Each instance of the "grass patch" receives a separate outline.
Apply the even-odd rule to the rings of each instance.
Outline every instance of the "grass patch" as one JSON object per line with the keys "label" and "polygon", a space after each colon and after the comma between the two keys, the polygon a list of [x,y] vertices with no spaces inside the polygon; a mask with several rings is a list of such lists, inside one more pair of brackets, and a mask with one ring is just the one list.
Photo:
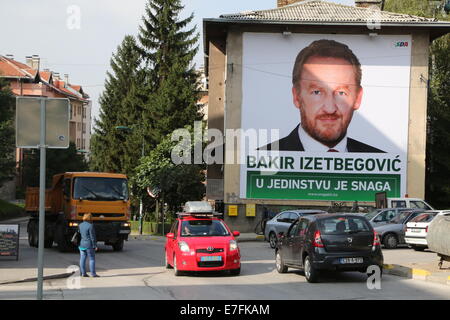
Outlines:
{"label": "grass patch", "polygon": [[[162,233],[162,225],[155,222],[143,222],[143,225],[142,234],[147,235],[161,235]],[[131,230],[133,234],[134,234],[138,233],[139,229],[139,221],[131,221]],[[171,227],[171,225],[167,224],[165,225],[164,234],[168,233]]]}
{"label": "grass patch", "polygon": [[6,201],[0,200],[0,220],[12,219],[13,218],[22,217],[26,215],[26,213],[23,207],[12,204]]}

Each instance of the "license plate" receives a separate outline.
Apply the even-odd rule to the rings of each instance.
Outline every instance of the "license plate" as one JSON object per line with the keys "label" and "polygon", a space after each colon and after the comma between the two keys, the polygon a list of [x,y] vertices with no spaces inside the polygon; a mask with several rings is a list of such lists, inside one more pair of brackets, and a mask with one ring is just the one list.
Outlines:
{"label": "license plate", "polygon": [[129,234],[130,232],[130,230],[121,230],[120,229],[119,234]]}
{"label": "license plate", "polygon": [[202,256],[201,259],[201,261],[222,261],[222,256]]}
{"label": "license plate", "polygon": [[411,229],[411,232],[418,233],[422,232],[421,231],[421,229]]}
{"label": "license plate", "polygon": [[357,258],[341,258],[340,261],[341,264],[354,264],[363,263],[363,258],[359,257]]}

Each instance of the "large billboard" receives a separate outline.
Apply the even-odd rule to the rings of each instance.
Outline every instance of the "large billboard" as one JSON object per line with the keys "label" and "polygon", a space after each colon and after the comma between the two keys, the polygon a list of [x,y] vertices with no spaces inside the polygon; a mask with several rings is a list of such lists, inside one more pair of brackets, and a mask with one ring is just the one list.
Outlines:
{"label": "large billboard", "polygon": [[240,176],[240,197],[246,199],[275,199],[343,201],[375,201],[375,193],[386,192],[388,197],[399,197],[406,193],[411,47],[411,35],[349,35],[244,33],[243,38],[241,135],[240,152],[241,165]]}

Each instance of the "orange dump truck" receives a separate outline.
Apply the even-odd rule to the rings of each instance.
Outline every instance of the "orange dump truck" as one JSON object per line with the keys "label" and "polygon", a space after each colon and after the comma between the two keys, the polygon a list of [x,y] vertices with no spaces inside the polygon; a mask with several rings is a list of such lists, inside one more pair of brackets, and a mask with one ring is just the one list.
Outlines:
{"label": "orange dump truck", "polygon": [[[111,245],[115,251],[121,251],[125,241],[130,233],[130,205],[127,176],[121,174],[86,172],[69,172],[53,176],[52,188],[46,190],[45,213],[45,239],[44,244],[46,248],[51,248],[55,241],[59,250],[63,252],[75,249],[70,241],[85,213],[91,212],[98,242],[103,242],[107,245]],[[31,247],[38,247],[39,217],[39,188],[28,187],[26,191],[26,198],[25,209],[31,216],[28,225],[28,240]]]}

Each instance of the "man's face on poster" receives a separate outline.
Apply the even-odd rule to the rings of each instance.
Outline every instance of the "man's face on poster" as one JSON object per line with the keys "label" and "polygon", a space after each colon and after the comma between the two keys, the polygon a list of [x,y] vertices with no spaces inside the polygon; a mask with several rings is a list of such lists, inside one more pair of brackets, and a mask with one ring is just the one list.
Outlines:
{"label": "man's face on poster", "polygon": [[356,81],[356,76],[355,67],[344,59],[340,58],[314,56],[307,59],[301,70],[300,81],[292,88],[294,104],[300,110],[302,127],[309,135],[318,141],[330,147],[334,147],[346,134],[348,126],[352,118],[354,110],[357,110],[360,106],[362,98],[363,90]]}

